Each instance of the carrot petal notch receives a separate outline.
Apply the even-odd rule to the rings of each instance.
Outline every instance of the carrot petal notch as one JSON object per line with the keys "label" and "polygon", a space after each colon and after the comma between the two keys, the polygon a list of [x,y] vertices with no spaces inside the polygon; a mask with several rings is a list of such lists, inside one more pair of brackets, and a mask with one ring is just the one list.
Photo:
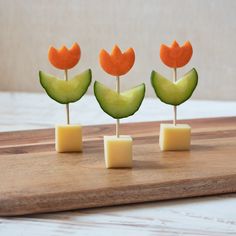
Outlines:
{"label": "carrot petal notch", "polygon": [[120,49],[116,44],[113,49],[111,54],[109,54],[106,50],[102,49],[99,55],[99,58],[100,64],[103,70],[109,74],[115,76],[120,76],[125,74],[133,67],[135,59],[135,53],[133,49],[134,48],[131,48],[127,49],[123,54]]}
{"label": "carrot petal notch", "polygon": [[55,67],[59,69],[65,70],[73,68],[79,61],[81,55],[81,51],[79,45],[76,43],[74,43],[70,49],[63,45],[59,50],[53,47],[50,47],[48,53],[48,58],[51,64]]}
{"label": "carrot petal notch", "polygon": [[170,47],[166,46],[167,45],[162,44],[160,48],[160,57],[163,63],[168,66],[172,68],[177,68],[182,67],[188,63],[192,57],[193,51],[192,47],[189,41],[185,42],[183,46],[180,47],[178,43],[175,40]]}

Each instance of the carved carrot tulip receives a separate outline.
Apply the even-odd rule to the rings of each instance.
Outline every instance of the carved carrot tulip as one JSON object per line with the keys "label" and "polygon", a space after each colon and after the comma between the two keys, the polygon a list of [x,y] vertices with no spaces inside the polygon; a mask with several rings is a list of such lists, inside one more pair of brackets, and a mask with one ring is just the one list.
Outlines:
{"label": "carved carrot tulip", "polygon": [[66,46],[62,46],[59,50],[53,47],[50,47],[48,53],[48,58],[51,64],[55,67],[62,70],[67,70],[73,68],[79,61],[81,55],[81,51],[79,45],[76,43],[75,42],[69,50]]}
{"label": "carved carrot tulip", "polygon": [[166,46],[167,45],[162,44],[160,48],[160,57],[163,63],[168,66],[172,68],[177,68],[182,67],[187,64],[190,60],[192,56],[193,50],[191,45],[189,41],[185,42],[183,46],[180,47],[178,43],[175,40],[170,47]]}
{"label": "carved carrot tulip", "polygon": [[105,71],[109,74],[115,76],[120,76],[125,74],[131,69],[134,64],[135,58],[135,54],[133,48],[131,48],[127,49],[123,54],[120,49],[116,44],[113,49],[111,54],[110,54],[106,51],[103,48],[101,51],[99,56],[100,64],[104,71]]}

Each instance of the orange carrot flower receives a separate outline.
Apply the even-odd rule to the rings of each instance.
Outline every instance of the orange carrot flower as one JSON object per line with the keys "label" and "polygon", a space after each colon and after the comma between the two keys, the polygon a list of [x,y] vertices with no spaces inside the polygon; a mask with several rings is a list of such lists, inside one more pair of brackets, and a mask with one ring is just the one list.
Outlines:
{"label": "orange carrot flower", "polygon": [[134,48],[131,48],[127,49],[123,54],[120,49],[116,44],[113,49],[111,54],[110,54],[106,51],[103,48],[101,51],[99,56],[100,64],[104,71],[105,71],[109,74],[113,75],[114,76],[120,76],[125,74],[131,69],[134,64],[135,58],[135,53],[133,49]]}
{"label": "orange carrot flower", "polygon": [[163,63],[168,66],[172,68],[175,68],[182,67],[187,64],[190,60],[193,52],[192,47],[189,41],[185,42],[185,44],[184,45],[180,47],[178,43],[175,40],[170,47],[166,46],[167,45],[162,44],[160,48],[160,57]]}
{"label": "orange carrot flower", "polygon": [[50,47],[48,53],[48,58],[51,64],[55,67],[59,69],[65,70],[73,68],[78,62],[80,58],[81,52],[79,45],[76,43],[74,43],[70,49],[63,45],[58,51],[55,47]]}

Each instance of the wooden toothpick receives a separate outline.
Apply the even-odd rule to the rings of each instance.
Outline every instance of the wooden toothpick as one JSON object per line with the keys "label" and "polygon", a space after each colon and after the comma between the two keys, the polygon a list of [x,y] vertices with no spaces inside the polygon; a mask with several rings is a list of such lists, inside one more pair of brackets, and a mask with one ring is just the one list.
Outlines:
{"label": "wooden toothpick", "polygon": [[[69,103],[66,104],[66,109],[67,123],[69,126],[70,122],[70,116],[69,107]],[[68,81],[68,70],[63,71],[65,72],[64,75],[66,81]]]}
{"label": "wooden toothpick", "polygon": [[[116,90],[119,95],[120,93],[120,79],[118,75],[116,78]],[[116,137],[119,138],[119,131],[120,119],[116,119]]]}
{"label": "wooden toothpick", "polygon": [[[177,119],[177,106],[174,106],[174,115],[173,124],[176,125]],[[173,82],[176,82],[177,80],[177,68],[174,68],[173,73]]]}

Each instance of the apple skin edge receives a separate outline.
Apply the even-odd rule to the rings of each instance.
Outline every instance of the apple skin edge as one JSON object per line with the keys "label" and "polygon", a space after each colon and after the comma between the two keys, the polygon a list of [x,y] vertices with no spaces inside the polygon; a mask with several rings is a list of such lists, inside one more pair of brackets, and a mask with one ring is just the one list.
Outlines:
{"label": "apple skin edge", "polygon": [[[164,103],[171,105],[177,106],[183,103],[189,99],[192,95],[196,88],[198,83],[198,74],[195,68],[194,68],[188,72],[181,78],[176,82],[175,83],[167,79],[163,76],[157,72],[153,70],[150,77],[152,86],[154,90],[157,97]],[[187,87],[185,86],[186,95],[182,93],[180,94],[178,90],[178,88],[185,82],[189,82],[188,79],[192,79],[191,83],[187,84]],[[168,91],[168,90],[164,91],[164,87],[162,87],[162,86],[163,81],[164,82],[170,86],[172,91]],[[179,96],[183,96],[182,97],[175,100],[174,96],[179,93]]]}

